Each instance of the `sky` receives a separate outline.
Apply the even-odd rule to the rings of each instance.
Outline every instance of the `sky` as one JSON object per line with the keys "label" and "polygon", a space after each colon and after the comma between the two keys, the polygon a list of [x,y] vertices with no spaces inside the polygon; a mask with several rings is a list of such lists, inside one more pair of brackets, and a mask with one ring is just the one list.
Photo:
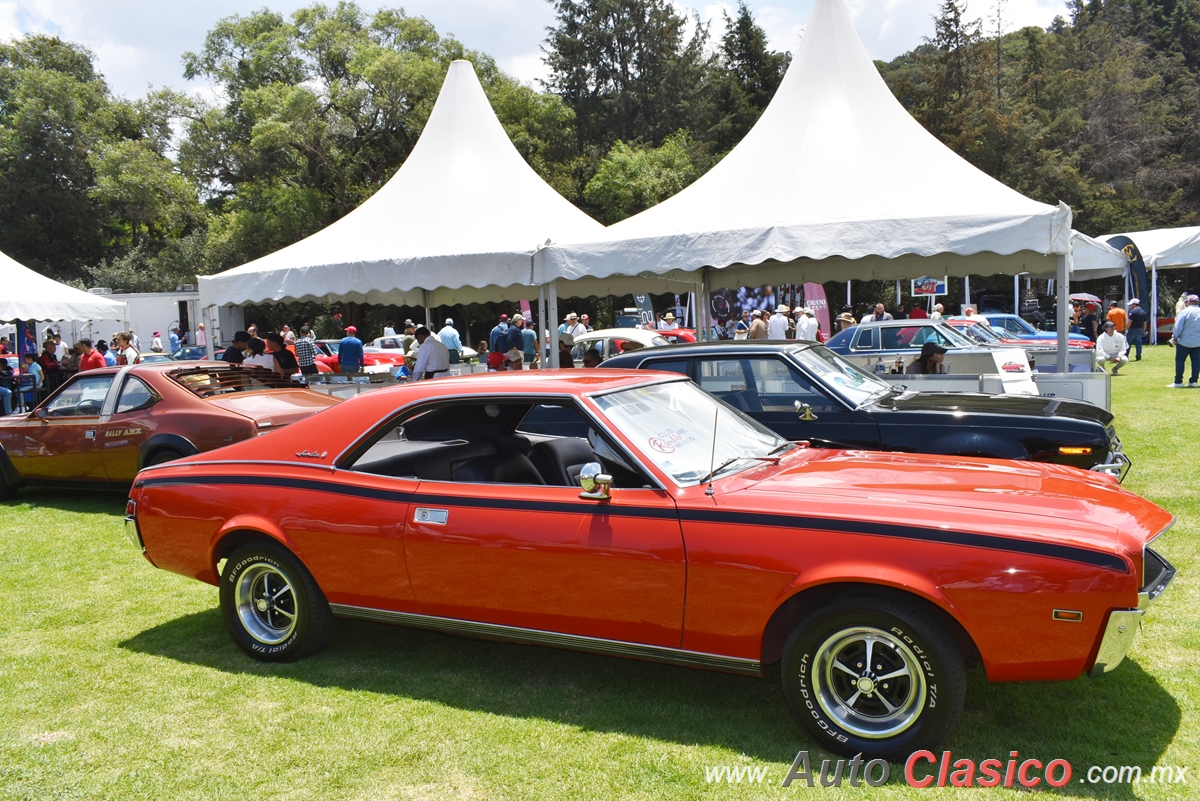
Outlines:
{"label": "sky", "polygon": [[[54,34],[90,49],[96,55],[96,65],[115,93],[132,99],[145,95],[150,88],[168,88],[205,93],[206,87],[182,78],[182,53],[202,48],[205,34],[223,17],[249,14],[263,7],[285,14],[312,4],[315,0],[174,0],[0,0],[0,39],[7,40],[31,32]],[[402,7],[409,15],[426,17],[442,35],[452,34],[469,49],[490,53],[503,71],[530,84],[547,75],[540,48],[555,17],[549,0],[358,0],[358,5],[368,11],[383,7]],[[859,35],[872,58],[889,60],[914,48],[933,33],[932,19],[940,0],[846,0]],[[794,51],[813,7],[813,0],[748,0],[747,4],[775,50]],[[1003,29],[1007,32],[1029,25],[1048,26],[1056,15],[1066,14],[1064,0],[976,0],[967,6],[967,17],[982,19],[987,32],[995,32],[996,3],[1001,2]],[[690,4],[684,0],[671,0],[681,10],[695,9],[703,20],[713,20],[713,33],[723,32],[722,11],[734,16],[737,1]]]}

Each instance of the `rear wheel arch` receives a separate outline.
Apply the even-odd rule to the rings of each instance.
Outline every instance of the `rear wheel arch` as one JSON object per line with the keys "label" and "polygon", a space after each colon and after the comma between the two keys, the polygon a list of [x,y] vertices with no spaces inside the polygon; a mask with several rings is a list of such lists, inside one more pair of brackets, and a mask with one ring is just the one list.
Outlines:
{"label": "rear wheel arch", "polygon": [[782,656],[786,641],[796,627],[812,609],[835,597],[850,596],[867,592],[882,596],[888,596],[919,607],[936,617],[957,644],[967,666],[971,667],[983,661],[973,639],[958,619],[939,604],[923,594],[889,585],[866,582],[832,582],[808,587],[789,597],[773,612],[764,629],[761,648],[761,660],[764,665],[778,662]]}
{"label": "rear wheel arch", "polygon": [[237,521],[219,534],[212,547],[212,556],[211,563],[217,574],[221,572],[217,568],[223,560],[227,560],[236,551],[256,541],[275,544],[287,550],[303,563],[303,558],[295,544],[284,533],[266,525],[256,525],[254,521]]}
{"label": "rear wheel arch", "polygon": [[161,433],[152,436],[146,440],[139,449],[137,466],[139,470],[147,466],[155,455],[165,451],[173,451],[178,453],[183,457],[194,455],[201,451],[189,440],[181,435],[170,433]]}
{"label": "rear wheel arch", "polygon": [[23,485],[24,481],[6,453],[2,446],[0,446],[0,500],[8,500],[16,497],[17,490]]}

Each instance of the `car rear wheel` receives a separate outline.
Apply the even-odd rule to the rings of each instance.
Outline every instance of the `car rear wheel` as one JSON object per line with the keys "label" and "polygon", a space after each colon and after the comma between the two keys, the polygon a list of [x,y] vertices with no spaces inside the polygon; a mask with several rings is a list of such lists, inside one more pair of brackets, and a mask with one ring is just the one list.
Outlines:
{"label": "car rear wheel", "polygon": [[159,449],[151,454],[146,461],[145,466],[147,467],[173,461],[182,458],[183,454],[173,449]]}
{"label": "car rear wheel", "polygon": [[962,656],[954,640],[934,615],[912,603],[881,594],[868,593],[837,597],[814,608],[792,633],[785,646],[781,673],[784,691],[791,711],[827,748],[845,754],[890,759],[903,758],[915,750],[935,748],[953,728],[963,708],[966,680]]}
{"label": "car rear wheel", "polygon": [[296,557],[286,549],[272,542],[264,540],[244,546],[228,558],[221,578],[220,603],[226,626],[237,645],[250,656],[267,662],[289,662],[319,651],[328,644],[336,630],[338,621],[312,575]]}

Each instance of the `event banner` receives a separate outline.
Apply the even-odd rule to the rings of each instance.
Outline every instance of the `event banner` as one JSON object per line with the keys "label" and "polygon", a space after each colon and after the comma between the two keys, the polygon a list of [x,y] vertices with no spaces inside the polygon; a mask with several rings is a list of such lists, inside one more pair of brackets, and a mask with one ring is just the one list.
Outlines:
{"label": "event banner", "polygon": [[[1135,296],[1141,299],[1148,299],[1150,295],[1149,283],[1145,263],[1137,245],[1128,236],[1115,236],[1106,241],[1107,245],[1122,251],[1127,258],[1129,269],[1133,282]],[[1142,300],[1143,304],[1147,304],[1149,300]]]}
{"label": "event banner", "polygon": [[818,283],[808,282],[803,285],[803,290],[805,306],[814,310],[822,332],[826,338],[831,337],[831,323],[829,307],[823,285]]}
{"label": "event banner", "polygon": [[929,297],[947,294],[948,275],[940,279],[933,277],[923,277],[912,279],[911,294],[914,297]]}

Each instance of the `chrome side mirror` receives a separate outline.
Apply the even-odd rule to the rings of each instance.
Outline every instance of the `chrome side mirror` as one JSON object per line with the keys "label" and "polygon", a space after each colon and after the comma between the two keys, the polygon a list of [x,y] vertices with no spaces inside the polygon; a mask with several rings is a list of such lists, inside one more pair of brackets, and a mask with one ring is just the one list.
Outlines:
{"label": "chrome side mirror", "polygon": [[39,408],[35,410],[34,415],[43,422],[48,422],[48,416],[46,410],[43,408]]}
{"label": "chrome side mirror", "polygon": [[578,496],[582,499],[608,501],[611,497],[610,492],[612,477],[602,472],[602,466],[596,462],[591,462],[584,465],[579,476],[579,481],[582,491]]}
{"label": "chrome side mirror", "polygon": [[800,420],[805,421],[811,421],[816,420],[819,418],[813,413],[810,405],[797,400],[795,403],[795,408]]}

